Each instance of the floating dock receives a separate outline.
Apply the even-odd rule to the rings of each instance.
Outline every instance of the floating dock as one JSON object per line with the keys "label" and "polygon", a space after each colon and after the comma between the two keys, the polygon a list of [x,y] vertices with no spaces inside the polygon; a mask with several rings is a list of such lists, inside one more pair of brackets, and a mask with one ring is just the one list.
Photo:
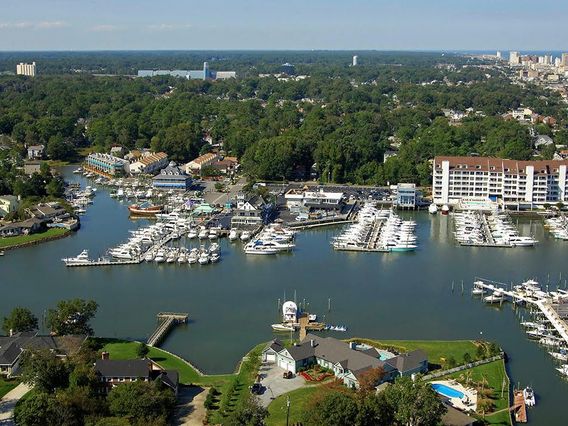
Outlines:
{"label": "floating dock", "polygon": [[159,344],[171,329],[174,325],[182,323],[187,323],[189,314],[185,313],[161,312],[157,314],[158,325],[156,329],[151,336],[147,339],[147,345],[153,347]]}

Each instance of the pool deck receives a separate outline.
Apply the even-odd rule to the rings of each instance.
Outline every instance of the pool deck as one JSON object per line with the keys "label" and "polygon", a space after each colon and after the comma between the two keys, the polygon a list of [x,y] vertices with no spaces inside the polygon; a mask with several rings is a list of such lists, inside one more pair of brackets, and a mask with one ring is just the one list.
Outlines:
{"label": "pool deck", "polygon": [[462,393],[466,398],[465,400],[457,397],[450,397],[439,394],[443,397],[455,408],[465,412],[475,412],[477,408],[477,391],[471,388],[466,388],[461,384],[456,381],[452,380],[444,380],[440,381],[435,381],[431,382],[432,385],[437,384],[446,386],[455,390]]}

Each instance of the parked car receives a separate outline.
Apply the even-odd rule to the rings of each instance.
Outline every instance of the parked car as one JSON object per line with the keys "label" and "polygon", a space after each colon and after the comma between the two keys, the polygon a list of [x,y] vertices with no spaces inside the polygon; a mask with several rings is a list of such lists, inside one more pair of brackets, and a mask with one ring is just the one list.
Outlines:
{"label": "parked car", "polygon": [[251,387],[250,385],[250,390],[252,394],[259,395],[261,394],[263,390],[263,386],[259,383],[254,383]]}
{"label": "parked car", "polygon": [[293,378],[293,373],[290,371],[285,371],[283,374],[283,378],[285,379],[289,379]]}

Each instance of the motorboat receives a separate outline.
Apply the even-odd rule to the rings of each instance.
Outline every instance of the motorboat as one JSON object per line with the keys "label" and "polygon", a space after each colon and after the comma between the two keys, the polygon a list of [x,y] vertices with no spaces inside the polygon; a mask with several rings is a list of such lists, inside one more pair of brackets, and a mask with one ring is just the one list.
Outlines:
{"label": "motorboat", "polygon": [[556,352],[550,351],[549,354],[554,358],[559,361],[561,361],[568,362],[568,353],[566,353],[566,351],[561,350],[560,352]]}
{"label": "motorboat", "polygon": [[536,404],[536,398],[533,390],[531,387],[527,386],[523,391],[523,395],[525,402],[526,406],[530,407],[534,407]]}
{"label": "motorboat", "polygon": [[188,255],[187,259],[187,263],[190,264],[194,264],[198,262],[198,255],[196,252],[192,252]]}
{"label": "motorboat", "polygon": [[558,371],[564,376],[568,376],[568,364],[565,364],[560,367],[555,369]]}
{"label": "motorboat", "polygon": [[209,235],[208,229],[204,228],[203,229],[199,231],[198,236],[199,239],[207,239]]}
{"label": "motorboat", "polygon": [[246,254],[257,255],[274,255],[280,252],[280,250],[276,248],[272,247],[268,247],[263,245],[247,245],[245,248],[245,252]]}
{"label": "motorboat", "polygon": [[248,231],[243,231],[240,237],[241,241],[246,241],[250,240],[251,236],[251,233]]}
{"label": "motorboat", "polygon": [[271,326],[274,331],[279,332],[288,332],[295,331],[295,329],[293,326],[286,324],[282,324],[276,323],[278,324],[272,324]]}
{"label": "motorboat", "polygon": [[450,210],[449,206],[446,204],[445,203],[442,207],[441,212],[442,215],[448,215]]}
{"label": "motorboat", "polygon": [[[87,265],[93,262],[89,258],[88,250],[83,250],[80,254],[74,257],[67,258],[63,258],[62,260],[65,264],[67,266],[74,266]],[[2,255],[4,254],[2,251]]]}
{"label": "motorboat", "polygon": [[159,205],[152,205],[145,207],[141,205],[134,204],[130,206],[129,205],[128,209],[131,215],[136,216],[151,217],[155,217],[159,213],[163,212],[163,206]]}
{"label": "motorboat", "polygon": [[154,256],[153,252],[150,251],[145,254],[144,259],[146,262],[150,262],[153,261],[155,256]]}
{"label": "motorboat", "polygon": [[210,257],[208,253],[207,252],[203,252],[199,255],[198,259],[198,263],[201,265],[204,265],[209,263],[210,259]]}
{"label": "motorboat", "polygon": [[438,208],[436,204],[432,203],[428,208],[428,212],[431,214],[436,214],[438,212]]}
{"label": "motorboat", "polygon": [[216,252],[211,254],[210,259],[211,263],[215,263],[219,261],[220,260],[220,256],[219,253]]}
{"label": "motorboat", "polygon": [[228,237],[230,241],[234,241],[238,239],[239,238],[238,231],[235,229],[231,229],[229,233]]}
{"label": "motorboat", "polygon": [[194,239],[198,237],[198,232],[194,229],[190,229],[187,234],[187,238],[192,239]]}

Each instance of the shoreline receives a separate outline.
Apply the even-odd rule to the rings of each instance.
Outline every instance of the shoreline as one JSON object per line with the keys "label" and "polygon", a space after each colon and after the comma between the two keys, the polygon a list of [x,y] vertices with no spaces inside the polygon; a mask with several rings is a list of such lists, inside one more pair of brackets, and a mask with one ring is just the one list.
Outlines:
{"label": "shoreline", "polygon": [[[21,243],[3,247],[0,246],[0,251],[16,250],[14,249],[29,247],[56,240],[60,239],[65,238],[72,234],[75,231],[66,230],[65,232],[59,235],[54,235],[50,236],[40,239]],[[9,238],[11,237],[6,237]]]}

